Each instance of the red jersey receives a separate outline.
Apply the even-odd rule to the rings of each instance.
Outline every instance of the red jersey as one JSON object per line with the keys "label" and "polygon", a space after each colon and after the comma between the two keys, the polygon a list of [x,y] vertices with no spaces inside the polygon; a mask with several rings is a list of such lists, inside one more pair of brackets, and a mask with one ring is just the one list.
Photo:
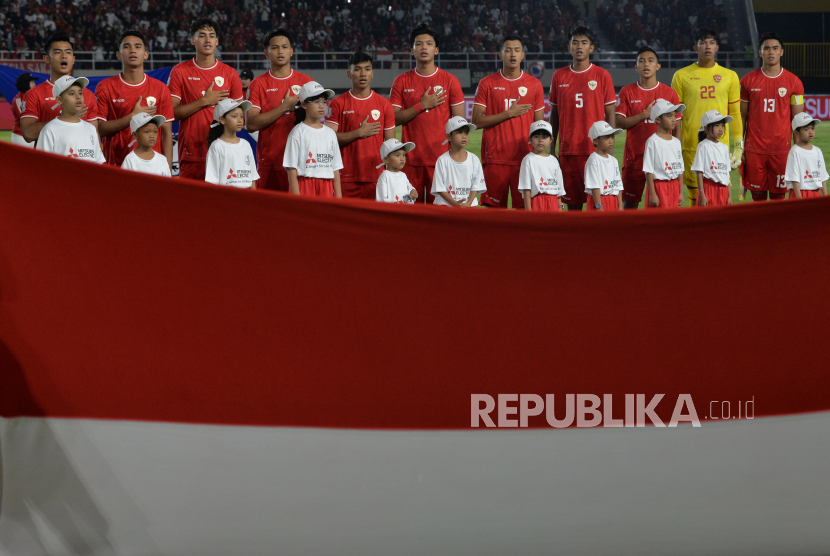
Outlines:
{"label": "red jersey", "polygon": [[740,81],[740,94],[741,102],[747,103],[747,116],[745,124],[745,151],[764,154],[782,154],[790,152],[792,129],[791,100],[793,96],[804,96],[804,90],[801,80],[790,72],[782,68],[778,76],[769,78],[760,68],[745,75]]}
{"label": "red jersey", "polygon": [[22,136],[22,131],[20,125],[20,118],[25,109],[24,92],[20,92],[12,99],[11,106],[11,110],[13,115],[14,121],[12,133],[19,136]]}
{"label": "red jersey", "polygon": [[[654,88],[644,89],[637,82],[622,87],[619,96],[619,102],[615,111],[626,118],[642,113],[650,103],[658,99],[664,99],[675,105],[679,104],[677,92],[671,87],[659,82]],[[646,140],[657,131],[657,124],[647,118],[626,131],[626,137],[624,153],[624,167],[641,171]]]}
{"label": "red jersey", "polygon": [[549,99],[551,104],[557,107],[559,120],[559,155],[591,155],[596,149],[587,134],[592,124],[598,121],[606,121],[605,105],[616,104],[616,97],[611,76],[607,70],[591,64],[588,68],[578,73],[570,65],[555,72],[552,79]]}
{"label": "red jersey", "polygon": [[537,112],[545,110],[543,86],[539,80],[523,72],[517,79],[506,79],[501,70],[482,79],[478,84],[474,104],[484,107],[486,116],[499,114],[508,110],[513,103],[530,104],[533,108],[520,117],[510,118],[497,125],[484,129],[481,150],[483,164],[496,163],[508,165],[520,165],[525,156],[532,150],[529,141],[529,130]]}
{"label": "red jersey", "polygon": [[[164,116],[167,122],[172,122],[174,118],[170,92],[164,83],[145,74],[143,81],[137,84],[127,83],[120,74],[103,80],[98,85],[95,93],[98,101],[99,119],[106,121],[116,120],[131,114],[136,102],[142,97],[141,106],[147,106],[151,101],[156,106],[158,115]],[[129,125],[116,134],[102,138],[103,150],[106,159],[106,163],[120,167],[127,155],[134,149],[135,145],[129,146],[133,141]],[[162,138],[160,134],[154,147],[155,151],[162,153]]]}
{"label": "red jersey", "polygon": [[[53,95],[53,91],[54,83],[50,80],[46,80],[28,91],[25,96],[24,110],[20,118],[33,118],[42,123],[47,123],[60,115],[61,109],[60,105]],[[98,118],[97,104],[95,95],[87,88],[83,88],[84,101],[87,108],[87,112],[83,119],[89,122],[95,122]]]}
{"label": "red jersey", "polygon": [[459,79],[444,70],[437,68],[430,76],[424,76],[414,69],[398,76],[393,82],[390,95],[390,101],[394,107],[404,110],[420,103],[422,97],[428,89],[431,95],[442,90],[447,92],[444,103],[434,109],[420,112],[410,121],[402,126],[402,142],[414,142],[416,148],[407,155],[407,165],[434,167],[438,157],[449,149],[447,145],[441,145],[446,139],[446,124],[451,116],[451,107],[463,105],[465,101]]}
{"label": "red jersey", "polygon": [[349,132],[357,129],[368,116],[368,123],[380,123],[382,131],[374,136],[358,139],[341,148],[343,168],[340,172],[341,182],[376,182],[383,170],[375,167],[380,161],[380,148],[383,142],[383,131],[395,129],[395,118],[393,106],[388,100],[373,91],[365,98],[359,98],[348,91],[336,98],[330,103],[326,121],[337,124],[339,133]]}
{"label": "red jersey", "polygon": [[[195,59],[191,60],[177,64],[170,73],[168,85],[171,96],[180,99],[182,105],[187,105],[201,98],[212,82],[215,90],[228,90],[229,98],[242,101],[242,85],[236,71],[224,63],[217,61],[210,68],[202,68],[196,64]],[[207,137],[213,118],[213,105],[198,111],[179,123],[178,152],[179,160],[205,162],[208,152]]]}
{"label": "red jersey", "polygon": [[[248,100],[264,114],[281,105],[290,89],[292,97],[298,95],[301,86],[313,80],[308,76],[292,69],[289,76],[282,78],[273,76],[270,70],[251,81],[248,91]],[[282,167],[288,135],[294,127],[294,113],[287,113],[265,128],[260,130],[257,143],[257,159],[260,166],[271,166]]]}

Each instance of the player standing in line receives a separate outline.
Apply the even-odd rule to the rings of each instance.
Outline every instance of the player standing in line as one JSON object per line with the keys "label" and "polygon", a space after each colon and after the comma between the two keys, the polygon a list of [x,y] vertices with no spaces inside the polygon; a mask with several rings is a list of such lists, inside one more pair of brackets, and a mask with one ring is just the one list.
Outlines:
{"label": "player standing in line", "polygon": [[216,22],[208,18],[198,18],[190,25],[191,43],[195,48],[196,54],[192,60],[180,63],[173,68],[169,77],[168,84],[171,95],[175,119],[180,122],[178,144],[179,176],[201,181],[205,180],[205,166],[208,148],[206,139],[213,120],[213,109],[222,99],[229,98],[236,101],[242,100],[242,89],[240,80],[235,70],[215,58],[216,49],[219,43],[218,34],[219,28]]}
{"label": "player standing in line", "polygon": [[23,138],[20,123],[21,114],[25,111],[25,96],[28,91],[36,85],[36,79],[29,73],[22,73],[17,77],[16,84],[16,89],[20,92],[12,99],[11,106],[14,122],[11,139],[12,144],[30,148],[34,148],[34,143],[28,142]]}
{"label": "player standing in line", "polygon": [[543,120],[533,122],[530,126],[530,140],[533,150],[525,156],[520,167],[519,183],[518,188],[522,191],[525,210],[534,211],[560,211],[565,210],[560,198],[565,194],[563,176],[556,157],[548,153],[552,140],[552,129],[549,123]]}
{"label": "player standing in line", "polygon": [[827,195],[826,182],[830,176],[821,150],[812,144],[815,134],[815,127],[820,121],[803,112],[794,117],[791,125],[795,135],[795,142],[790,151],[787,162],[785,177],[790,199],[817,197],[821,195]]}
{"label": "player standing in line", "polygon": [[[72,74],[75,60],[73,47],[68,36],[61,32],[55,32],[45,42],[45,54],[43,58],[50,68],[50,78],[29,90],[24,99],[25,107],[20,119],[22,137],[29,143],[36,141],[45,124],[60,115],[60,105],[53,95],[53,88],[58,79]],[[98,117],[97,102],[94,94],[85,87],[82,92],[84,99],[84,111],[80,117],[94,126],[97,134]]]}
{"label": "player standing in line", "polygon": [[[721,66],[715,62],[715,55],[719,48],[715,31],[707,28],[701,28],[695,34],[694,38],[698,61],[677,71],[673,76],[672,87],[677,93],[679,102],[688,106],[682,121],[678,121],[679,134],[681,138],[685,171],[683,180],[688,190],[690,206],[695,206],[698,192],[697,178],[691,168],[698,142],[698,134],[703,114],[711,110],[716,110],[722,114],[727,114],[733,117],[730,127],[735,145],[730,159],[732,170],[740,165],[743,152],[743,129],[739,103],[740,99],[740,88],[738,76],[735,72]],[[729,142],[728,137],[725,133],[721,140],[728,148]]]}
{"label": "player standing in line", "polygon": [[510,35],[503,39],[499,55],[503,65],[502,69],[482,79],[478,85],[473,106],[472,123],[483,130],[481,150],[484,173],[488,191],[481,195],[482,206],[508,208],[508,192],[514,209],[524,208],[524,199],[518,189],[520,166],[530,149],[527,139],[527,131],[531,123],[544,117],[544,94],[541,81],[523,72],[520,65],[525,56],[521,37]]}
{"label": "player standing in line", "polygon": [[622,196],[623,186],[617,159],[613,156],[614,140],[615,135],[623,133],[622,129],[612,128],[606,121],[598,121],[593,124],[589,131],[589,136],[596,147],[596,151],[590,155],[586,163],[584,172],[585,194],[589,195],[587,209],[589,211],[613,211],[622,210]]}
{"label": "player standing in line", "polygon": [[371,89],[371,83],[373,76],[373,58],[363,51],[353,53],[349,60],[349,70],[346,75],[352,82],[352,88],[330,102],[325,124],[336,132],[344,166],[340,173],[342,193],[344,197],[375,199],[380,170],[370,163],[386,139],[395,139],[395,116],[394,109],[389,101]]}
{"label": "player standing in line", "polygon": [[645,177],[642,171],[642,164],[646,141],[656,132],[657,126],[650,118],[650,112],[656,100],[662,98],[675,105],[680,103],[676,92],[670,87],[658,81],[656,75],[660,67],[659,57],[651,47],[645,46],[638,51],[635,68],[639,76],[639,80],[622,88],[619,95],[619,103],[616,109],[616,123],[622,129],[627,130],[624,152],[624,160],[622,172],[622,181],[624,190],[622,196],[624,209],[638,209],[645,186]]}
{"label": "player standing in line", "polygon": [[128,30],[121,34],[119,41],[119,50],[116,55],[122,64],[122,72],[118,75],[102,80],[96,88],[96,97],[99,109],[99,133],[102,138],[103,150],[109,164],[120,166],[135,143],[130,128],[133,117],[143,112],[152,116],[158,113],[164,117],[165,122],[159,130],[161,137],[154,144],[154,150],[165,156],[171,169],[173,158],[173,139],[172,124],[174,117],[170,91],[164,83],[147,75],[144,70],[144,62],[148,57],[143,34],[136,30]]}
{"label": "player standing in line", "polygon": [[601,120],[608,122],[611,127],[615,127],[615,105],[617,100],[612,79],[608,71],[590,63],[590,56],[597,44],[596,36],[589,28],[580,26],[570,30],[568,50],[574,60],[572,64],[555,72],[552,79],[550,93],[551,112],[550,121],[554,137],[552,150],[555,146],[557,136],[559,141],[559,159],[565,182],[566,195],[562,198],[570,210],[581,210],[585,200],[584,167],[588,158],[594,151],[594,146],[588,135],[588,130],[594,122]]}
{"label": "player standing in line", "polygon": [[248,97],[253,106],[247,113],[247,128],[250,133],[258,132],[257,145],[257,154],[260,178],[258,185],[259,189],[289,192],[288,174],[283,166],[283,162],[288,135],[294,127],[294,111],[299,101],[299,93],[303,85],[312,81],[310,77],[295,70],[291,66],[294,38],[293,34],[285,29],[278,29],[268,32],[263,38],[264,54],[270,65],[270,70],[251,81]]}
{"label": "player standing in line", "polygon": [[436,162],[431,192],[434,197],[434,205],[461,207],[473,207],[478,205],[477,197],[479,191],[486,191],[485,180],[480,160],[475,154],[469,152],[465,149],[469,140],[469,132],[476,130],[475,126],[469,123],[463,117],[452,117],[445,125],[446,137],[445,143],[449,143],[449,150],[441,155]]}
{"label": "player standing in line", "polygon": [[698,187],[698,206],[719,206],[732,204],[732,199],[729,174],[731,166],[728,147],[719,140],[725,133],[725,125],[733,120],[731,116],[724,116],[715,109],[704,114],[702,118],[702,128],[699,132],[699,142],[692,168],[697,177]]}
{"label": "player standing in line", "polygon": [[774,33],[764,33],[759,39],[759,53],[764,66],[745,75],[740,82],[741,92],[740,114],[745,124],[745,141],[743,175],[743,184],[751,193],[753,201],[783,200],[787,190],[784,178],[792,135],[790,125],[793,117],[804,111],[804,90],[801,80],[781,66],[781,60],[784,50],[780,37]]}
{"label": "player standing in line", "polygon": [[436,161],[447,149],[442,143],[444,136],[440,131],[451,117],[465,117],[465,99],[458,79],[453,75],[436,67],[435,56],[438,52],[438,33],[422,23],[410,31],[409,42],[412,47],[411,53],[416,61],[416,68],[396,77],[391,88],[390,99],[395,111],[395,124],[402,126],[402,141],[416,143],[418,147],[409,158],[403,170],[426,204],[432,202],[434,197],[430,194]]}
{"label": "player standing in line", "polygon": [[100,147],[100,141],[95,128],[90,122],[84,121],[81,117],[86,111],[83,91],[88,84],[88,79],[81,77],[62,76],[55,81],[52,96],[61,109],[58,117],[51,120],[44,125],[37,140],[36,149],[75,159],[103,164],[105,160]]}
{"label": "player standing in line", "polygon": [[169,160],[154,149],[157,142],[159,130],[166,122],[165,116],[159,115],[152,116],[145,112],[140,112],[131,118],[130,125],[131,134],[136,145],[126,156],[121,166],[122,169],[161,176],[168,177],[172,176]]}
{"label": "player standing in line", "polygon": [[677,118],[676,114],[686,109],[684,105],[674,105],[663,99],[658,99],[652,108],[650,119],[656,123],[658,127],[656,133],[647,140],[643,160],[643,170],[647,183],[646,206],[650,208],[675,208],[683,204],[683,184],[679,181],[684,172],[684,159],[681,142],[672,134],[676,128]]}

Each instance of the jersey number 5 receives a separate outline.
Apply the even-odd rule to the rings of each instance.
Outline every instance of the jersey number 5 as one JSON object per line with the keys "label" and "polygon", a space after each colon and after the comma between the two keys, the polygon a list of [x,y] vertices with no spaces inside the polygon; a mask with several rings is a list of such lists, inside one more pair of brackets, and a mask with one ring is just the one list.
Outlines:
{"label": "jersey number 5", "polygon": [[716,99],[715,94],[715,86],[700,86],[700,99]]}
{"label": "jersey number 5", "polygon": [[771,99],[763,99],[764,101],[764,112],[775,112],[775,99],[773,98]]}
{"label": "jersey number 5", "polygon": [[583,102],[582,93],[579,93],[575,95],[576,105],[577,108],[582,108],[583,106]]}

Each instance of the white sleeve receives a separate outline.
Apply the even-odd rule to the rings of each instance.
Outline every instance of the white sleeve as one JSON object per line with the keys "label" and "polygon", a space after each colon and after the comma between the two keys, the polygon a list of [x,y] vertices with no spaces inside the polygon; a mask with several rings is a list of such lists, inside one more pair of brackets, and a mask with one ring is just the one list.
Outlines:
{"label": "white sleeve", "polygon": [[469,155],[474,156],[473,163],[473,169],[471,182],[471,191],[486,191],[487,189],[483,172],[483,168],[479,158],[471,153]]}
{"label": "white sleeve", "polygon": [[255,162],[252,165],[252,181],[260,180],[260,175],[258,174],[256,160],[254,156],[253,151],[249,142],[245,141],[247,147],[248,155],[250,156],[250,160]]}
{"label": "white sleeve", "polygon": [[[95,158],[95,162],[101,164],[105,164],[106,160],[101,148],[100,138],[95,141],[95,152],[96,150]],[[98,136],[96,133],[95,137],[97,138]]]}
{"label": "white sleeve", "polygon": [[441,192],[448,192],[447,185],[447,178],[445,168],[446,165],[443,157],[439,157],[436,163],[436,165],[430,193],[434,195]]}
{"label": "white sleeve", "polygon": [[221,168],[222,164],[221,155],[215,147],[215,142],[222,139],[216,139],[209,149],[206,159],[206,166],[205,181],[214,184],[221,185],[222,183],[220,173],[221,175]]}
{"label": "white sleeve", "polygon": [[692,166],[691,168],[692,172],[704,172],[704,164],[703,159],[705,158],[704,147],[704,142],[702,141],[698,144]]}
{"label": "white sleeve", "polygon": [[331,135],[333,136],[334,154],[334,158],[332,166],[332,170],[335,171],[343,169],[344,167],[342,162],[341,153],[338,142],[336,133],[331,129]]}
{"label": "white sleeve", "polygon": [[789,182],[801,182],[801,173],[796,154],[795,148],[792,148],[788,156],[784,179]]}
{"label": "white sleeve", "polygon": [[300,147],[298,134],[293,132],[288,135],[283,162],[283,168],[291,168],[298,169],[300,165],[299,163],[300,155]]}
{"label": "white sleeve", "polygon": [[589,158],[589,159],[585,166],[584,173],[585,193],[591,193],[591,190],[596,189],[603,190],[603,181],[602,170],[597,160]]}
{"label": "white sleeve", "polygon": [[682,174],[678,176],[682,184],[682,175],[685,171],[685,160],[682,154],[682,144],[679,139],[675,137],[671,145],[676,148],[681,154],[679,161],[681,166],[680,170],[680,174]]}
{"label": "white sleeve", "polygon": [[642,167],[644,174],[654,173],[653,163],[654,151],[655,147],[653,141],[647,141],[645,148],[643,162],[643,167]]}
{"label": "white sleeve", "polygon": [[567,194],[564,188],[564,178],[561,170],[561,166],[557,164],[557,166],[555,171],[555,175],[557,182],[559,185],[559,193],[557,193],[557,196],[561,197]]}
{"label": "white sleeve", "polygon": [[379,178],[376,188],[376,201],[381,202],[388,202],[388,195],[387,176],[384,171]]}
{"label": "white sleeve", "polygon": [[130,154],[128,154],[122,163],[121,168],[127,170],[132,170],[131,163],[131,158]]}
{"label": "white sleeve", "polygon": [[821,165],[820,169],[821,173],[820,181],[824,182],[830,179],[830,175],[827,170],[826,165],[826,160],[824,159],[822,151],[817,147],[813,146],[818,151],[816,154],[817,160]]}
{"label": "white sleeve", "polygon": [[518,183],[518,190],[532,190],[532,186],[533,180],[530,169],[530,164],[527,156],[522,161],[520,168],[519,178]]}
{"label": "white sleeve", "polygon": [[38,137],[36,144],[36,150],[40,150],[46,152],[54,152],[55,144],[54,140],[54,136],[52,132],[51,127],[43,127]]}

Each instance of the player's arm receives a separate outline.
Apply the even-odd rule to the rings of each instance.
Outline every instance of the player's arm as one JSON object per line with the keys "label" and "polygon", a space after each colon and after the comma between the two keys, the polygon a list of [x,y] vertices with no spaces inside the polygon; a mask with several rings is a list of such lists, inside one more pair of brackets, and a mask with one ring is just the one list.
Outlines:
{"label": "player's arm", "polygon": [[25,140],[30,143],[36,141],[45,124],[33,117],[24,117],[26,116],[20,118],[21,132]]}
{"label": "player's arm", "polygon": [[644,110],[640,113],[628,116],[625,115],[620,112],[615,112],[616,118],[616,125],[620,128],[625,130],[629,129],[646,120],[650,117],[651,108],[653,107],[656,101],[653,101],[648,104]]}
{"label": "player's arm", "polygon": [[113,135],[128,127],[132,118],[139,113],[145,112],[152,116],[156,114],[157,110],[156,106],[141,106],[142,97],[140,95],[131,113],[115,120],[99,120],[98,130],[101,137],[105,137]]}
{"label": "player's arm", "polygon": [[[746,122],[746,120],[748,112],[748,102],[743,100],[740,103],[740,112],[741,120],[742,122]],[[744,126],[744,138],[746,133],[746,128]]]}
{"label": "player's arm", "polygon": [[172,175],[173,155],[173,137],[172,122],[165,122],[162,126],[162,153],[167,159]]}
{"label": "player's arm", "polygon": [[791,116],[790,120],[800,113],[804,112],[805,108],[803,94],[793,94],[790,101]]}
{"label": "player's arm", "polygon": [[285,115],[293,112],[299,101],[299,95],[293,96],[288,91],[282,103],[278,106],[264,113],[261,112],[261,108],[252,106],[247,112],[248,123],[247,128],[249,132],[255,132],[266,128]]}
{"label": "player's arm", "polygon": [[608,124],[613,128],[615,128],[616,119],[615,108],[615,104],[605,104],[605,119]]}
{"label": "player's arm", "polygon": [[[343,147],[357,140],[377,135],[381,130],[381,125],[379,122],[369,123],[369,115],[365,118],[359,127],[349,132],[338,132],[339,123],[326,121],[325,124],[335,132],[337,137],[339,146]],[[394,138],[394,128],[392,131]]]}
{"label": "player's arm", "polygon": [[828,196],[827,195],[826,181],[823,181],[821,187],[822,195],[824,196]]}
{"label": "player's arm", "polygon": [[551,104],[551,110],[549,122],[552,128],[552,139],[550,149],[550,154],[553,155],[555,151],[559,128],[559,121],[558,108],[556,104]]}
{"label": "player's arm", "polygon": [[[447,93],[444,89],[439,93],[430,95],[428,91],[433,90],[430,86],[424,93],[420,102],[406,109],[395,106],[395,125],[403,125],[414,119],[420,113],[438,106],[446,102]],[[452,107],[451,111],[455,117],[455,107]],[[461,103],[462,111],[459,115],[463,116],[463,105]]]}
{"label": "player's arm", "polygon": [[523,104],[513,103],[508,110],[495,114],[489,116],[485,115],[486,107],[479,105],[473,105],[472,124],[481,129],[492,127],[512,118],[519,117],[528,112],[533,106],[529,104]]}
{"label": "player's arm", "polygon": [[451,117],[462,117],[462,118],[466,116],[465,104],[462,103],[455,106],[451,106]]}
{"label": "player's arm", "polygon": [[174,117],[177,121],[183,120],[191,116],[200,110],[210,106],[214,106],[223,100],[229,97],[229,91],[224,89],[222,90],[213,90],[214,85],[212,82],[203,96],[188,104],[181,104],[182,100],[178,97],[172,97]]}

